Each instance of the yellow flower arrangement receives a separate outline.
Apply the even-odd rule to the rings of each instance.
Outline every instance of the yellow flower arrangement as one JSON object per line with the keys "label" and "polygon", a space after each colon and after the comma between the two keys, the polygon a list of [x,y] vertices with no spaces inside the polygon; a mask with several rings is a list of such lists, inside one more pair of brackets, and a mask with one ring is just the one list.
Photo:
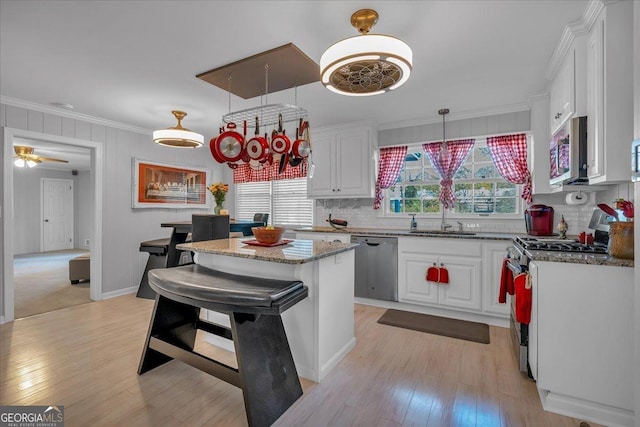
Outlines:
{"label": "yellow flower arrangement", "polygon": [[211,184],[207,187],[213,196],[217,205],[222,205],[225,199],[227,193],[229,189],[229,185],[219,182]]}

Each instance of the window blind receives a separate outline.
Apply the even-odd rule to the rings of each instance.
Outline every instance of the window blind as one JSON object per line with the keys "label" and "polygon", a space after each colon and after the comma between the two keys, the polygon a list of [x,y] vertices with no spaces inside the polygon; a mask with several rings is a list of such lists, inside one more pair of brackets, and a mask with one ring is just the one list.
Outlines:
{"label": "window blind", "polygon": [[307,198],[307,181],[305,177],[296,179],[240,183],[236,184],[236,218],[240,220],[252,220],[255,213],[270,213],[269,223],[273,225],[284,226],[294,225],[299,226],[313,225],[313,200]]}

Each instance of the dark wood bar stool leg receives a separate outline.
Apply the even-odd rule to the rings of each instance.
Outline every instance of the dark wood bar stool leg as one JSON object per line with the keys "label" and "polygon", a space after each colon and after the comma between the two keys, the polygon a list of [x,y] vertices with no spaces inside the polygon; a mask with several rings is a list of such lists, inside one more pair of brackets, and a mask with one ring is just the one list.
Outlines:
{"label": "dark wood bar stool leg", "polygon": [[280,315],[258,315],[239,313],[231,313],[232,322],[233,340],[235,347],[248,422],[252,426],[268,426],[274,422],[303,394],[282,321]]}
{"label": "dark wood bar stool leg", "polygon": [[140,298],[153,299],[155,298],[156,294],[150,287],[148,283],[148,272],[153,269],[160,268],[164,268],[166,264],[166,255],[157,255],[150,253],[148,261],[146,264],[144,272],[142,276],[136,296]]}
{"label": "dark wood bar stool leg", "polygon": [[144,348],[138,370],[138,374],[142,374],[172,360],[173,358],[153,349],[149,347],[150,339],[155,336],[159,337],[164,341],[184,349],[192,351],[194,348],[198,322],[200,311],[199,307],[188,305],[157,295],[152,315],[152,320],[147,334]]}

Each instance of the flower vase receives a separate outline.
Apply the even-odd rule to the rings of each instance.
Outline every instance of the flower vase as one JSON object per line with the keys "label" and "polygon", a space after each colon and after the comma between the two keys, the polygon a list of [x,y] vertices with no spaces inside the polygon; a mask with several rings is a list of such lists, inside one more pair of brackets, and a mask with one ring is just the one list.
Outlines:
{"label": "flower vase", "polygon": [[223,203],[221,200],[220,202],[216,201],[216,205],[214,209],[214,213],[217,215],[221,215],[220,214],[221,209],[223,209]]}

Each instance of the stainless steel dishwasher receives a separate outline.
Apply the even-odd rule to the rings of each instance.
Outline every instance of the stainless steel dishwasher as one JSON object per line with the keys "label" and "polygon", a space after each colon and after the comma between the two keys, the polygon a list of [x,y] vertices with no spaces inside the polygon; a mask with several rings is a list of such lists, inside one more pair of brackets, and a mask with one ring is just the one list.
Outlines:
{"label": "stainless steel dishwasher", "polygon": [[351,242],[360,244],[355,251],[355,296],[381,300],[398,301],[397,270],[398,261],[397,252],[397,238],[359,235],[351,235]]}

